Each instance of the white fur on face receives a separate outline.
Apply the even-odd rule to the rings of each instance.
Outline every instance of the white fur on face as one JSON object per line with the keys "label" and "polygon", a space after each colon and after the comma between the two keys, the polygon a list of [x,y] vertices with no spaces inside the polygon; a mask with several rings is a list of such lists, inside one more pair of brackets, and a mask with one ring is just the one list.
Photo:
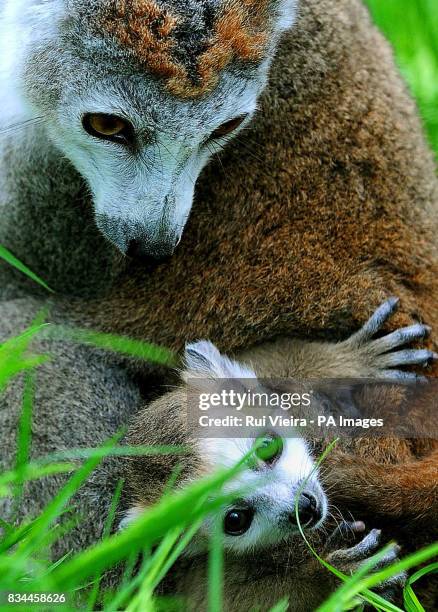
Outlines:
{"label": "white fur on face", "polygon": [[48,2],[33,0],[3,0],[0,5],[0,102],[2,111],[1,124],[7,127],[34,117],[36,113],[27,102],[23,84],[21,80],[26,58],[39,46],[44,48],[44,41],[52,39],[58,36],[58,23],[63,13],[63,3],[59,0]]}
{"label": "white fur on face", "polygon": [[[295,512],[296,497],[299,492],[311,494],[317,501],[322,519],[313,528],[319,527],[327,515],[327,499],[318,479],[318,475],[306,441],[298,437],[284,439],[281,454],[272,462],[264,462],[259,459],[247,467],[224,485],[223,492],[236,497],[236,508],[242,503],[253,511],[253,518],[250,527],[245,533],[235,536],[224,534],[224,547],[242,554],[287,539],[297,532],[297,528],[289,519]],[[223,379],[233,379],[249,381],[255,385],[259,384],[253,371],[246,366],[221,354],[214,344],[204,340],[187,345],[185,353],[185,369],[182,376],[188,385],[194,384],[196,389],[201,380],[213,381]],[[196,451],[206,474],[232,468],[248,455],[257,441],[253,438],[199,438],[196,444]],[[191,555],[204,551],[213,530],[214,517],[208,517],[184,554]],[[143,511],[139,506],[130,509],[122,523],[125,527]],[[232,509],[231,505],[223,511],[223,517]],[[255,437],[260,436],[260,432],[255,432]]]}
{"label": "white fur on face", "polygon": [[[192,207],[195,185],[200,173],[212,155],[220,150],[231,137],[209,141],[212,132],[222,124],[239,116],[246,116],[248,122],[255,111],[257,98],[265,83],[256,79],[248,81],[225,75],[220,86],[205,101],[187,102],[169,96],[149,77],[118,80],[113,79],[93,84],[93,88],[79,98],[69,93],[60,107],[57,117],[49,125],[50,136],[86,179],[93,195],[97,223],[104,234],[124,253],[131,239],[140,241],[151,255],[160,250],[160,242],[167,240],[170,253],[180,239]],[[121,116],[132,124],[138,137],[138,146],[132,151],[117,143],[109,142],[92,137],[82,127],[82,116],[87,113],[103,113]],[[136,103],[131,105],[131,97]],[[138,100],[144,101],[140,107]]]}
{"label": "white fur on face", "polygon": [[[328,503],[319,481],[315,466],[305,441],[299,437],[283,439],[283,450],[281,455],[273,465],[260,465],[258,470],[247,468],[224,486],[224,493],[235,493],[238,500],[253,510],[254,516],[248,531],[238,536],[224,535],[224,545],[227,549],[242,553],[258,549],[291,537],[297,533],[297,528],[289,523],[288,516],[294,514],[297,494],[304,480],[307,480],[304,491],[310,493],[317,499],[322,512],[322,518],[316,528],[321,525],[327,514]],[[253,439],[216,439],[200,440],[200,452],[213,474],[217,469],[231,468],[249,452],[255,442]],[[206,519],[200,532],[206,539],[213,530],[213,519]],[[201,543],[194,542],[191,552],[197,551],[198,547],[202,547]],[[232,503],[223,513],[225,515],[233,507]]]}

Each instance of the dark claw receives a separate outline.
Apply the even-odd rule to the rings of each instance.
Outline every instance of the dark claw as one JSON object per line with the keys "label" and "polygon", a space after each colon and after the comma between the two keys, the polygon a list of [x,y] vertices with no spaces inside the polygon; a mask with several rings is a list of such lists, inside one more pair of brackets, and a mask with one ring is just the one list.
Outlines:
{"label": "dark claw", "polygon": [[382,304],[374,313],[371,317],[357,333],[352,338],[355,344],[359,345],[371,339],[382,327],[385,323],[398,309],[399,299],[395,297],[391,297]]}

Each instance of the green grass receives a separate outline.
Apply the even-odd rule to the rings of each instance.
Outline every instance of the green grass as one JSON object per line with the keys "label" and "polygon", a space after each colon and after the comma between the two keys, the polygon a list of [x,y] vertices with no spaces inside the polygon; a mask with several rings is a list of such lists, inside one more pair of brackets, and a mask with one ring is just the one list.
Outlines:
{"label": "green grass", "polygon": [[438,2],[434,0],[366,0],[376,22],[393,45],[398,63],[417,100],[431,144],[438,155]]}
{"label": "green grass", "polygon": [[[46,478],[54,474],[66,474],[66,482],[55,497],[39,515],[21,522],[7,523],[0,516],[0,591],[40,592],[69,592],[66,604],[33,606],[24,603],[16,609],[55,610],[96,609],[97,602],[104,602],[105,611],[125,610],[140,612],[159,609],[180,610],[181,602],[157,597],[155,589],[187,546],[207,514],[216,512],[227,499],[222,487],[243,465],[198,482],[181,492],[173,492],[170,481],[167,494],[137,522],[122,532],[110,535],[123,482],[116,487],[101,541],[88,549],[52,563],[45,553],[73,524],[69,511],[72,497],[107,455],[184,453],[187,449],[171,447],[126,449],[119,447],[117,436],[98,449],[73,450],[29,462],[34,385],[33,370],[50,357],[33,353],[32,342],[38,336],[60,337],[160,363],[176,364],[176,357],[166,349],[124,338],[81,330],[63,329],[45,324],[45,313],[36,313],[35,321],[23,334],[0,345],[0,394],[11,379],[19,375],[26,376],[22,415],[19,423],[15,464],[11,470],[0,474],[0,497],[11,497],[18,510],[25,482]],[[434,0],[367,0],[377,23],[393,43],[399,65],[418,101],[430,140],[438,154],[438,2]],[[404,609],[408,612],[420,612],[424,609],[415,592],[417,581],[425,575],[438,571],[438,542],[405,558],[393,566],[373,573],[379,554],[369,561],[362,571],[351,577],[344,576],[327,564],[309,544],[309,548],[325,568],[338,576],[342,586],[319,608],[319,612],[337,612],[360,606],[360,601],[368,601],[377,609],[395,612],[400,609],[371,592],[379,582],[404,569],[413,571],[404,590]],[[219,520],[217,526],[211,542],[208,568],[209,584],[207,596],[210,612],[222,610],[222,581],[223,559]],[[116,593],[103,592],[102,579],[104,571],[118,562],[125,566],[121,585]],[[46,289],[47,285],[1,246],[0,256]],[[282,612],[287,609],[288,601],[282,600],[271,612]],[[12,609],[0,602],[0,609]],[[62,527],[57,524],[67,515]]]}

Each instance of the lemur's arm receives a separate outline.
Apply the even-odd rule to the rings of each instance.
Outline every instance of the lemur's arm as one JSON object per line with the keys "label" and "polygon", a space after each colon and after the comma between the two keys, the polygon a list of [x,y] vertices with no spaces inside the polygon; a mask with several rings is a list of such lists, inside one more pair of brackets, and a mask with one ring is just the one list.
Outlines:
{"label": "lemur's arm", "polygon": [[351,378],[387,379],[396,381],[419,380],[419,375],[409,372],[404,372],[395,368],[410,365],[426,365],[438,358],[437,354],[425,349],[418,350],[401,348],[410,343],[423,340],[429,333],[430,329],[426,325],[416,324],[390,333],[377,339],[372,339],[397,309],[398,299],[390,298],[380,306],[364,326],[347,340],[338,343],[316,342],[286,338],[279,338],[238,354],[236,358],[251,365],[259,377],[266,377],[310,379]]}
{"label": "lemur's arm", "polygon": [[[430,441],[427,456],[418,459],[410,450],[410,441],[382,438],[375,438],[369,441],[359,441],[364,452],[358,457],[356,448],[350,454],[343,451],[341,445],[328,455],[325,461],[324,484],[331,489],[332,500],[363,517],[412,518],[417,526],[420,520],[430,524],[438,509],[438,441]],[[260,346],[239,355],[239,359],[251,364],[260,377],[311,378],[367,378],[402,382],[421,379],[417,374],[396,369],[400,366],[429,364],[438,357],[432,351],[401,348],[406,344],[424,339],[430,330],[427,326],[418,324],[392,332],[377,339],[372,339],[397,308],[397,300],[391,298],[381,306],[360,330],[344,342],[337,343],[309,342],[284,338]]]}

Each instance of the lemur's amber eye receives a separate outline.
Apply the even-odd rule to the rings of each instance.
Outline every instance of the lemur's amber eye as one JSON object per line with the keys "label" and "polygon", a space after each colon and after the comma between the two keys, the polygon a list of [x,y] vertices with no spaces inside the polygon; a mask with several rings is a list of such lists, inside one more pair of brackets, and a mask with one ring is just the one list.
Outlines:
{"label": "lemur's amber eye", "polygon": [[247,116],[248,115],[243,115],[226,122],[220,126],[211,134],[210,139],[211,140],[219,139],[225,137],[229,135],[233,132],[243,123]]}
{"label": "lemur's amber eye", "polygon": [[91,113],[84,115],[82,121],[84,129],[91,135],[98,138],[125,144],[129,144],[133,138],[134,131],[131,123],[126,120],[115,115],[96,113]]}
{"label": "lemur's amber eye", "polygon": [[249,528],[253,520],[254,514],[253,510],[250,508],[244,507],[242,508],[233,508],[225,515],[224,522],[224,530],[226,534],[233,536],[243,535]]}
{"label": "lemur's amber eye", "polygon": [[264,435],[257,443],[257,447],[255,451],[257,458],[267,464],[271,465],[278,460],[281,455],[283,451],[283,440],[278,435],[269,433]]}

